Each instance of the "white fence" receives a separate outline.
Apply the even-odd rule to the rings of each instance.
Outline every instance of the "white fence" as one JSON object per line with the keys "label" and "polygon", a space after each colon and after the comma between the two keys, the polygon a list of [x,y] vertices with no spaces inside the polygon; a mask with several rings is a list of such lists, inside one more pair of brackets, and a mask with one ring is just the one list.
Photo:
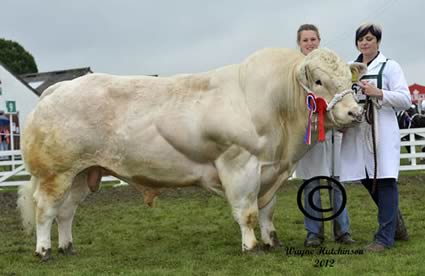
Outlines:
{"label": "white fence", "polygon": [[[406,137],[411,138],[407,141],[401,141],[401,153],[400,157],[401,161],[400,170],[404,171],[425,169],[425,162],[420,161],[425,158],[425,152],[420,151],[425,145],[425,128],[420,128],[418,129],[408,129],[400,130],[401,137]],[[29,180],[29,175],[24,167],[20,150],[7,150],[5,151],[0,151],[0,187],[17,186],[27,183]],[[113,177],[103,177],[102,182],[120,181]],[[410,149],[410,153],[407,153],[405,149],[406,145]]]}
{"label": "white fence", "polygon": [[[19,150],[8,150],[4,151],[0,151],[0,189],[3,187],[17,186],[25,184],[29,181],[30,175],[25,169],[22,158],[21,151]],[[122,184],[120,180],[116,178],[111,176],[102,177],[102,182],[116,182],[118,181]]]}
{"label": "white fence", "polygon": [[16,186],[24,184],[29,181],[24,179],[28,179],[29,175],[25,170],[20,150],[2,150],[0,153],[0,187],[9,186]]}
{"label": "white fence", "polygon": [[[406,129],[400,130],[401,137],[405,137],[409,138],[408,141],[401,141],[401,148],[400,161],[401,163],[400,170],[404,171],[415,170],[420,170],[425,169],[425,162],[421,160],[425,160],[425,152],[420,151],[425,145],[425,128],[417,128],[415,129]],[[410,153],[406,152],[403,148],[406,148],[406,146],[410,149]]]}

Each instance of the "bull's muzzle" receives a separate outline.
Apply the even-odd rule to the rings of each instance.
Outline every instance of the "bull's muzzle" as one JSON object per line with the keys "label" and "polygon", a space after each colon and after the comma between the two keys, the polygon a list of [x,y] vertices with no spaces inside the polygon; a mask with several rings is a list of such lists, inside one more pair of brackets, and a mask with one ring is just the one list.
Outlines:
{"label": "bull's muzzle", "polygon": [[357,122],[360,123],[363,119],[363,108],[361,107],[355,107],[348,111],[348,115],[353,119],[353,122]]}

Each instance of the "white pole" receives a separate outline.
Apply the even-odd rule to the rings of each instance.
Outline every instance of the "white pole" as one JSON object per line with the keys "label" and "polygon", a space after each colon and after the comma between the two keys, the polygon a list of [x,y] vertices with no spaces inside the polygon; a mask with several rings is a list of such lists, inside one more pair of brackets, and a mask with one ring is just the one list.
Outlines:
{"label": "white pole", "polygon": [[[332,128],[331,133],[332,137],[331,138],[331,142],[332,146],[331,151],[331,176],[329,176],[333,179],[335,179],[336,175],[335,177],[335,130],[336,129]],[[330,208],[334,208],[334,200],[333,195],[335,194],[331,191],[333,190],[329,190],[329,196],[330,204]],[[334,240],[335,239],[334,232],[335,224],[334,220],[331,220],[331,236]],[[330,184],[332,189],[334,188],[336,189],[337,187],[333,182]]]}
{"label": "white pole", "polygon": [[12,126],[13,124],[12,120],[13,118],[13,114],[11,113],[9,113],[9,120],[10,134],[9,132],[10,138],[10,142],[12,155],[11,156],[12,166],[12,170],[16,169],[15,168],[15,164],[14,159],[15,157],[13,152],[14,150],[14,139]]}

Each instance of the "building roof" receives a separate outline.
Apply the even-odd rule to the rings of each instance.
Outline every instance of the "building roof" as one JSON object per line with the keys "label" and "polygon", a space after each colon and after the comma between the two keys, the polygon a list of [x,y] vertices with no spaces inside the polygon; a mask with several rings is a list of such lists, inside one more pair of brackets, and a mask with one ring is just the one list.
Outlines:
{"label": "building roof", "polygon": [[423,102],[425,99],[425,86],[423,86],[415,83],[411,85],[410,84],[409,88],[411,95],[413,104],[414,103],[418,103],[419,101]]}
{"label": "building roof", "polygon": [[23,78],[18,75],[14,74],[7,66],[0,61],[0,66],[1,66],[7,71],[14,77],[24,85],[31,91],[38,96],[40,95],[37,91],[26,82]]}
{"label": "building roof", "polygon": [[21,76],[25,82],[37,91],[38,94],[41,95],[45,89],[54,84],[58,82],[67,80],[71,80],[89,73],[93,73],[89,67],[85,67],[81,68],[77,68],[65,70],[52,71],[48,72],[36,73],[25,74]]}
{"label": "building roof", "polygon": [[409,86],[410,93],[414,93],[414,91],[418,91],[420,95],[421,94],[425,94],[425,86],[423,86],[415,83]]}

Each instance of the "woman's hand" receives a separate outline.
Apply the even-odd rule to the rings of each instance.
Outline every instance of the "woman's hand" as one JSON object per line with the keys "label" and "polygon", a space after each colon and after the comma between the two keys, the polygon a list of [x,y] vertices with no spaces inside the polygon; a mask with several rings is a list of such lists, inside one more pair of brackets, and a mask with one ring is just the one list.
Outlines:
{"label": "woman's hand", "polygon": [[374,84],[375,83],[369,83],[368,81],[364,80],[362,80],[359,84],[362,89],[362,91],[365,95],[369,96],[376,97],[379,99],[382,99],[383,97],[383,93],[381,89],[377,88]]}

